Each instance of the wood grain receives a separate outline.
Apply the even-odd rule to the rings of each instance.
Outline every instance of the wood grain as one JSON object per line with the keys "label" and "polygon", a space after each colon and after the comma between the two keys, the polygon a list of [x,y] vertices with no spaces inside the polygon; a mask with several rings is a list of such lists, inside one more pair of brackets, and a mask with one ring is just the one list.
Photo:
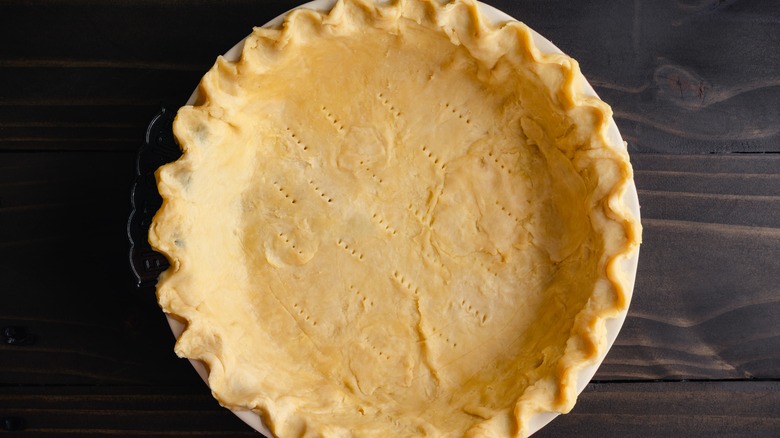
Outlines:
{"label": "wood grain", "polygon": [[[34,154],[6,154],[7,177],[18,183],[0,183],[0,225],[0,245],[11,250],[0,254],[0,272],[15,292],[6,301],[13,312],[0,312],[0,324],[25,326],[38,333],[39,345],[23,349],[0,346],[0,356],[14,357],[13,361],[0,361],[0,370],[8,383],[152,384],[170,379],[177,382],[198,382],[186,363],[172,355],[172,340],[151,292],[133,293],[126,264],[124,225],[133,155],[121,153],[67,153],[36,159]],[[633,379],[701,379],[768,378],[780,376],[780,343],[778,285],[780,281],[780,229],[755,226],[777,217],[775,197],[760,195],[744,215],[731,208],[734,197],[703,197],[701,209],[654,204],[673,201],[675,197],[642,196],[645,232],[637,284],[629,317],[616,344],[595,378],[602,381]],[[638,156],[637,168],[645,177],[668,173],[660,163],[669,162],[677,177],[654,179],[654,187],[669,195],[701,185],[710,194],[757,190],[740,178],[753,182],[756,173],[740,173],[745,161],[756,160],[751,156],[729,157],[707,156],[653,157]],[[62,281],[73,281],[80,286],[78,294],[52,295]],[[57,356],[59,368],[53,371],[47,357]],[[102,180],[100,186],[88,189],[87,181]],[[643,177],[636,177],[640,191],[645,191]],[[679,163],[688,163],[687,168],[706,172],[687,172]],[[36,275],[46,265],[48,276]],[[771,182],[776,174],[760,174]],[[722,211],[734,213],[721,216],[713,213]],[[182,381],[181,372],[191,375]],[[684,218],[667,219],[684,213]],[[134,327],[128,334],[127,323]]]}
{"label": "wood grain", "polygon": [[780,114],[780,53],[772,48],[780,42],[780,3],[769,1],[635,1],[573,3],[564,1],[532,2],[537,8],[526,7],[527,2],[514,3],[507,9],[547,37],[580,62],[583,71],[601,97],[613,107],[617,122],[632,152],[692,153],[780,151],[780,129],[776,122]]}
{"label": "wood grain", "polygon": [[[612,109],[632,155],[645,230],[636,287],[629,316],[615,345],[571,414],[557,419],[537,436],[779,436],[780,324],[780,70],[780,2],[768,0],[627,0],[623,1],[499,0],[490,3],[529,24],[579,61],[583,73]],[[190,365],[173,354],[173,338],[151,290],[135,291],[128,266],[125,230],[135,153],[160,102],[174,108],[183,103],[215,59],[252,30],[298,3],[291,0],[120,1],[109,4],[90,0],[21,2],[0,1],[0,297],[0,327],[21,326],[37,338],[31,345],[0,344],[0,418],[23,418],[26,429],[8,436],[258,436],[215,402]]]}
{"label": "wood grain", "polygon": [[12,265],[5,256],[0,263],[0,270],[5,286],[4,304],[0,310],[0,327],[18,326],[37,336],[34,345],[18,345],[0,344],[0,384],[60,385],[67,384],[90,385],[157,385],[161,384],[204,385],[186,360],[178,359],[173,352],[174,339],[151,290],[138,291],[134,289],[126,263],[127,257],[126,246],[119,251],[105,249],[105,245],[123,236],[104,232],[83,248],[76,239],[61,242],[52,240],[36,245],[28,245],[35,251],[23,252]]}
{"label": "wood grain", "polygon": [[645,230],[634,297],[628,319],[616,343],[596,377],[603,380],[632,378],[678,379],[774,377],[780,374],[780,328],[776,323],[780,318],[780,227],[778,222],[780,195],[780,157],[730,156],[663,156],[638,154],[633,156]]}
{"label": "wood grain", "polygon": [[[697,436],[763,437],[775,436],[780,424],[780,382],[686,382],[682,383],[602,383],[589,385],[580,396],[577,404],[571,413],[559,417],[534,436],[540,437],[653,437],[686,436],[695,430]],[[175,387],[140,388],[119,386],[108,396],[102,388],[5,388],[0,394],[0,411],[6,416],[24,420],[25,430],[5,433],[9,436],[39,437],[82,436],[164,437],[185,435],[230,437],[259,436],[226,410],[219,407],[206,390],[185,390]]]}
{"label": "wood grain", "polygon": [[[538,0],[519,2],[503,0],[493,4],[530,25],[580,61],[583,71],[603,98],[613,106],[619,126],[634,152],[700,153],[723,152],[780,152],[780,104],[780,56],[775,49],[780,41],[780,3],[771,1],[685,2],[640,0],[613,2],[603,0],[573,3],[563,0]],[[290,0],[254,2],[206,0],[192,4],[173,1],[111,4],[49,0],[33,3],[3,3],[0,7],[0,28],[6,36],[0,51],[0,112],[17,113],[14,124],[0,121],[0,150],[131,150],[146,115],[161,101],[176,107],[184,103],[199,79],[216,58],[258,26],[298,3]],[[113,112],[131,111],[108,126],[101,124],[89,130],[79,129],[77,125],[105,119],[101,107]],[[61,111],[62,105],[74,108],[82,117],[77,120]]]}
{"label": "wood grain", "polygon": [[[96,154],[54,155],[46,157],[33,153],[23,154],[2,154],[0,185],[0,246],[24,247],[25,242],[40,242],[46,239],[68,236],[85,240],[90,243],[92,235],[89,231],[121,230],[129,212],[129,192],[135,157],[131,154]],[[123,241],[117,238],[115,248],[120,249]]]}
{"label": "wood grain", "polygon": [[260,3],[239,1],[182,3],[173,1],[108,4],[49,0],[35,4],[7,3],[0,4],[0,28],[5,36],[0,52],[0,150],[26,151],[91,150],[133,151],[138,147],[146,124],[161,103],[176,107],[183,104],[215,59],[252,31],[252,26],[262,24],[290,7],[294,3],[267,1]]}
{"label": "wood grain", "polygon": [[0,383],[29,384],[202,384],[187,362],[177,359],[173,353],[173,338],[150,290],[142,292],[133,289],[128,262],[128,245],[125,228],[129,207],[129,192],[135,155],[126,153],[2,153],[0,159],[0,276],[3,280],[4,304],[0,309],[0,327],[21,326],[38,336],[35,345],[20,346],[0,344]]}
{"label": "wood grain", "polygon": [[637,282],[628,319],[615,345],[596,376],[600,380],[643,379],[733,379],[759,377],[770,378],[780,375],[780,269],[780,213],[777,178],[780,173],[780,157],[730,156],[666,156],[637,154],[631,157],[637,170],[636,182],[640,193],[644,231]]}
{"label": "wood grain", "polygon": [[157,388],[129,387],[116,387],[109,396],[105,389],[85,387],[47,388],[6,388],[0,391],[0,410],[4,417],[22,418],[24,430],[3,434],[11,436],[38,437],[81,436],[110,437],[167,437],[190,436],[219,437],[255,437],[260,436],[225,409],[220,407],[205,387],[200,390],[192,390],[162,386]]}
{"label": "wood grain", "polygon": [[663,218],[667,220],[673,220],[747,226],[754,227],[780,228],[780,196],[769,196],[682,192],[662,191],[649,191],[640,189],[638,194],[644,206],[643,211],[648,218]]}
{"label": "wood grain", "polygon": [[[650,194],[654,192],[669,193],[683,193],[725,195],[735,195],[739,197],[764,196],[780,197],[780,174],[742,173],[713,173],[699,172],[635,170],[635,179],[643,191]],[[647,200],[643,198],[643,204],[648,205]],[[777,165],[780,166],[779,159]]]}
{"label": "wood grain", "polygon": [[[648,153],[632,153],[630,157],[635,170],[639,172],[645,171],[670,172],[683,172],[687,174],[708,173],[729,176],[733,174],[747,175],[762,174],[777,174],[780,169],[780,155],[770,154],[710,154],[705,157],[698,155],[664,154]],[[638,174],[637,181],[641,178]]]}
{"label": "wood grain", "polygon": [[677,382],[673,383],[590,384],[581,395],[572,413],[557,418],[551,424],[540,431],[535,437],[656,437],[689,436],[767,437],[776,436],[780,426],[780,384],[776,382]]}
{"label": "wood grain", "polygon": [[723,379],[765,377],[770,378],[780,375],[780,303],[778,288],[780,281],[780,230],[652,219],[645,219],[645,231],[636,286],[628,318],[613,348],[596,376],[599,380],[624,379]]}

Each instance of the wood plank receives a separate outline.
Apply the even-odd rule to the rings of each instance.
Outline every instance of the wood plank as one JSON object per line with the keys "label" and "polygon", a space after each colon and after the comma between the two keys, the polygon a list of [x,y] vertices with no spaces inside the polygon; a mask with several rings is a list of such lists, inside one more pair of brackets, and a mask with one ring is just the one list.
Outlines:
{"label": "wood plank", "polygon": [[[39,102],[45,103],[52,99],[61,99],[65,101],[76,101],[91,96],[114,99],[118,101],[157,100],[172,99],[184,103],[192,92],[203,74],[210,66],[195,72],[171,70],[149,70],[140,65],[135,67],[112,68],[108,67],[96,68],[18,68],[6,67],[0,68],[0,82],[2,86],[5,105],[18,103],[22,101],[29,105]],[[213,59],[220,53],[215,53]]]}
{"label": "wood plank", "polygon": [[637,171],[694,173],[725,174],[778,174],[780,170],[780,155],[776,154],[723,154],[691,155],[647,153],[631,153],[630,157],[633,167]]}
{"label": "wood plank", "polygon": [[[662,192],[682,192],[703,194],[758,196],[780,196],[780,172],[772,174],[734,173],[712,173],[692,172],[635,170],[635,181],[639,191]],[[777,167],[780,169],[780,160]]]}
{"label": "wood plank", "polygon": [[[0,128],[11,127],[33,127],[37,126],[74,127],[88,128],[96,126],[134,126],[140,123],[147,123],[156,113],[161,97],[155,96],[153,101],[147,103],[148,107],[146,115],[142,113],[143,109],[126,103],[122,104],[117,103],[100,105],[95,100],[75,99],[69,99],[69,102],[61,100],[62,105],[53,105],[51,99],[47,99],[47,106],[34,105],[29,102],[20,102],[16,105],[6,102],[0,102]],[[81,100],[84,104],[79,106],[77,100]]]}
{"label": "wood plank", "polygon": [[[7,185],[49,182],[53,185],[62,182],[84,178],[89,178],[95,181],[99,178],[106,178],[126,185],[132,176],[136,154],[135,152],[111,152],[99,154],[80,152],[47,153],[29,152],[1,152],[0,157],[0,184]],[[12,190],[7,190],[6,194],[11,194]]]}
{"label": "wood plank", "polygon": [[637,154],[631,156],[635,166],[645,229],[635,296],[626,324],[615,346],[597,375],[598,379],[654,379],[776,377],[780,372],[780,329],[776,323],[780,318],[780,303],[777,299],[780,285],[780,230],[777,179],[780,174],[780,156],[764,155],[715,155],[681,156]]}
{"label": "wood plank", "polygon": [[[599,436],[607,437],[718,436],[774,436],[780,426],[780,382],[669,382],[639,383],[598,383],[588,385],[571,413],[558,417],[534,436],[542,437]],[[37,437],[78,436],[181,436],[186,435],[231,437],[258,436],[225,409],[219,407],[205,389],[161,386],[154,388],[120,387],[4,387],[0,393],[0,413],[22,419],[26,428],[18,432],[19,436]]]}
{"label": "wood plank", "polygon": [[[586,76],[609,104],[632,153],[643,210],[645,231],[637,286],[628,319],[611,353],[571,414],[560,418],[537,436],[779,436],[780,325],[780,231],[777,201],[780,170],[780,51],[780,3],[769,1],[629,1],[499,0],[491,3],[529,24],[578,60]],[[0,327],[21,326],[37,337],[32,345],[0,345],[0,418],[22,417],[27,428],[13,436],[258,436],[216,403],[188,363],[173,355],[173,339],[151,291],[135,291],[127,264],[126,219],[134,153],[159,102],[178,107],[217,57],[257,26],[297,3],[289,0],[223,0],[118,2],[44,0],[37,2],[0,2],[0,216],[0,278],[4,278]],[[682,379],[728,379],[736,382],[677,382]]]}
{"label": "wood plank", "polygon": [[[613,106],[618,123],[632,150],[674,153],[697,153],[743,151],[779,151],[780,130],[774,122],[780,111],[775,103],[780,95],[777,54],[751,42],[763,35],[773,38],[778,34],[778,4],[768,2],[678,2],[674,4],[649,1],[622,2],[609,8],[591,3],[580,12],[585,16],[580,20],[572,18],[561,23],[561,27],[590,26],[593,39],[574,32],[562,36],[561,44],[580,61],[587,77],[591,79],[602,98]],[[718,62],[712,62],[712,53],[718,53]],[[610,30],[601,30],[608,19]],[[592,52],[595,46],[601,50],[600,54]],[[707,29],[720,29],[712,33]]]}
{"label": "wood plank", "polygon": [[[35,335],[36,341],[33,345],[0,344],[0,369],[3,384],[129,384],[146,385],[200,382],[188,362],[177,358],[173,352],[174,339],[156,302],[153,290],[136,290],[128,262],[128,245],[124,230],[124,216],[114,218],[97,216],[92,219],[105,222],[98,230],[91,226],[62,230],[60,235],[47,234],[48,238],[26,238],[16,244],[0,245],[0,275],[3,279],[4,300],[0,310],[0,327],[18,326]],[[75,220],[74,224],[90,225],[91,221]]]}
{"label": "wood plank", "polygon": [[570,414],[560,416],[534,436],[539,437],[617,437],[721,436],[740,437],[776,436],[780,428],[780,382],[751,382],[734,382],[614,383],[589,385]]}
{"label": "wood plank", "polygon": [[[93,177],[82,176],[64,181],[35,181],[14,184],[8,183],[0,185],[0,212],[6,212],[13,208],[18,212],[36,205],[56,205],[66,199],[73,200],[77,199],[82,202],[88,203],[87,207],[91,208],[104,209],[107,201],[121,201],[117,194],[127,190],[127,182],[115,183],[109,175],[98,175],[97,178]],[[102,182],[96,185],[96,181]]]}
{"label": "wood plank", "polygon": [[[3,384],[103,385],[108,384],[134,385],[185,384],[202,385],[201,381],[188,362],[177,358],[173,352],[174,339],[151,290],[136,291],[126,267],[114,267],[117,260],[126,260],[126,255],[97,251],[93,254],[76,250],[50,260],[44,252],[37,262],[42,266],[47,266],[46,275],[40,275],[40,265],[7,267],[0,267],[9,296],[0,312],[0,327],[22,327],[36,338],[32,345],[0,344],[0,369]],[[61,292],[63,282],[74,285],[69,292]],[[68,263],[62,260],[62,256],[69,256],[76,261]]]}
{"label": "wood plank", "polygon": [[735,226],[649,219],[644,221],[644,242],[641,249],[638,276],[628,318],[616,342],[596,376],[600,380],[647,379],[708,379],[777,378],[780,374],[780,284],[780,229]]}
{"label": "wood plank", "polygon": [[[36,241],[42,238],[70,235],[77,238],[81,234],[88,236],[90,231],[101,230],[111,227],[121,232],[130,210],[129,197],[129,181],[121,181],[111,184],[109,178],[105,183],[75,178],[66,183],[62,182],[41,182],[33,184],[4,185],[0,187],[0,192],[7,205],[0,209],[0,245],[15,242],[22,244],[27,240]],[[63,189],[54,189],[59,184]]]}
{"label": "wood plank", "polygon": [[91,1],[62,2],[57,0],[44,0],[34,5],[16,2],[2,2],[0,17],[0,28],[7,29],[10,36],[15,29],[27,29],[23,37],[8,40],[0,49],[0,59],[19,62],[48,60],[50,65],[59,61],[70,66],[72,61],[90,61],[95,64],[124,66],[130,63],[156,69],[204,70],[213,63],[217,54],[223,53],[251,32],[253,26],[261,25],[297,4],[291,0],[252,2],[237,0],[222,1],[212,0],[184,3],[172,0],[108,4]]}
{"label": "wood plank", "polygon": [[[26,235],[18,226],[27,227],[52,229],[57,227],[75,225],[68,219],[88,216],[102,223],[102,218],[121,216],[129,206],[129,190],[133,177],[135,162],[135,153],[105,153],[97,154],[75,153],[0,153],[0,228],[9,228],[0,232],[19,237]],[[45,211],[42,217],[29,217],[38,214],[27,210]]]}
{"label": "wood plank", "polygon": [[204,384],[200,387],[186,388],[161,386],[156,388],[122,387],[25,387],[0,389],[0,411],[4,417],[14,417],[24,422],[24,428],[17,433],[32,437],[69,436],[175,437],[180,436],[231,437],[261,437],[214,400]]}
{"label": "wood plank", "polygon": [[696,193],[665,191],[661,192],[655,191],[639,190],[638,194],[640,201],[642,218],[659,219],[747,226],[756,227],[780,228],[780,196],[753,196],[709,193],[705,194]]}
{"label": "wood plank", "polygon": [[[540,0],[521,2],[499,0],[493,4],[527,23],[579,60],[584,72],[607,102],[614,106],[616,118],[632,151],[688,153],[780,151],[780,129],[775,122],[780,116],[780,54],[754,42],[769,40],[780,33],[780,4],[773,2],[723,2],[713,6],[706,2],[669,4],[645,0],[631,2]],[[291,0],[255,2],[210,0],[189,4],[171,1],[116,5],[48,0],[34,4],[4,2],[0,7],[0,26],[11,35],[25,35],[6,39],[0,52],[4,67],[0,71],[0,92],[6,104],[52,106],[79,102],[116,102],[153,104],[152,99],[180,104],[188,96],[200,76],[217,57],[257,26],[298,3]],[[17,136],[4,148],[53,150],[52,142],[24,143]],[[119,145],[108,143],[88,148],[116,149]],[[714,64],[709,57],[716,51],[720,61]]]}
{"label": "wood plank", "polygon": [[126,200],[117,198],[94,200],[87,199],[71,202],[7,208],[0,209],[0,244],[5,246],[9,244],[24,245],[28,240],[34,242],[42,239],[63,236],[77,237],[78,230],[83,230],[84,238],[87,242],[96,243],[89,238],[88,233],[96,231],[104,232],[111,227],[120,227],[123,222],[120,218],[129,214],[129,207]]}
{"label": "wood plank", "polygon": [[[290,3],[264,2],[262,6],[249,2],[202,2],[186,5],[173,2],[113,5],[100,5],[93,2],[76,2],[65,4],[55,0],[33,5],[3,3],[0,7],[0,26],[25,37],[6,41],[0,51],[0,114],[14,113],[8,118],[0,117],[0,150],[133,150],[137,147],[149,119],[161,101],[175,108],[185,102],[201,77],[219,55],[250,33],[253,25],[261,24],[286,9]],[[115,114],[109,125],[97,121],[106,119],[106,107]],[[77,114],[63,113],[63,108],[76,108]]]}
{"label": "wood plank", "polygon": [[[0,274],[9,293],[0,314],[0,325],[21,325],[38,334],[39,344],[26,349],[0,346],[0,372],[8,383],[65,384],[159,384],[160,375],[176,383],[182,374],[194,378],[187,362],[173,357],[171,336],[151,291],[132,291],[124,226],[129,207],[128,193],[133,154],[29,154],[0,154],[0,165],[9,171],[19,165],[17,176],[22,182],[44,181],[30,185],[0,184],[0,199],[16,200],[21,206],[0,209],[0,249]],[[636,290],[626,326],[596,377],[601,380],[652,379],[702,379],[777,378],[780,374],[780,305],[778,289],[780,282],[780,229],[699,223],[646,218]],[[106,177],[106,184],[87,194],[77,190],[80,180]],[[57,293],[64,281],[75,285],[70,293]],[[650,198],[641,198],[645,212],[653,210]],[[705,169],[712,156],[700,156],[696,159]],[[51,205],[53,193],[61,195],[61,204]],[[723,206],[715,201],[714,212]],[[48,274],[40,275],[42,265]]]}
{"label": "wood plank", "polygon": [[[0,68],[0,90],[3,95],[2,105],[17,109],[23,105],[38,111],[25,111],[37,117],[24,119],[18,114],[13,121],[0,122],[0,150],[134,150],[140,145],[149,119],[160,102],[172,102],[174,107],[184,104],[196,86],[204,70],[195,73],[163,70],[151,71],[140,66],[131,68]],[[108,123],[95,121],[104,118],[100,114],[106,106],[116,107],[120,103],[133,103],[134,112],[123,111],[122,115],[127,118]],[[66,122],[55,120],[63,113],[58,101],[68,103],[62,106],[79,108],[83,122]],[[83,105],[86,96],[97,96],[113,103],[88,106]]]}
{"label": "wood plank", "polygon": [[118,138],[102,138],[98,139],[90,138],[17,138],[13,139],[7,139],[0,142],[0,152],[24,152],[28,151],[45,152],[51,152],[72,151],[79,152],[90,151],[101,152],[105,151],[122,152],[133,151],[137,149],[139,143],[138,139]]}
{"label": "wood plank", "polygon": [[111,142],[118,140],[135,140],[138,144],[143,137],[143,131],[130,124],[94,126],[85,125],[55,126],[30,123],[23,126],[5,126],[0,133],[0,145],[11,143],[18,144],[27,141],[31,142],[56,141],[70,141],[74,140]]}
{"label": "wood plank", "polygon": [[0,345],[0,368],[4,374],[3,383],[114,384],[150,384],[200,381],[186,361],[179,360],[173,353],[173,338],[151,290],[135,291],[128,263],[128,244],[125,227],[130,206],[129,191],[135,155],[107,153],[94,154],[72,153],[42,154],[30,153],[8,154],[0,153],[0,174],[19,183],[0,183],[0,200],[5,204],[0,210],[0,275],[3,279],[4,303],[0,310],[0,327],[20,326],[35,334],[38,341],[33,345]]}

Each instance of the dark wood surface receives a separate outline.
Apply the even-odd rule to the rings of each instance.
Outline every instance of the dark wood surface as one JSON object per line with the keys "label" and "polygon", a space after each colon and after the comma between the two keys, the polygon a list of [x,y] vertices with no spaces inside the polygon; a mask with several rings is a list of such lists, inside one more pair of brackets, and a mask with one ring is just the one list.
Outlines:
{"label": "dark wood surface", "polygon": [[[114,1],[66,1],[0,2],[0,328],[24,328],[27,343],[0,345],[0,430],[11,436],[257,436],[215,401],[187,362],[174,357],[172,336],[150,290],[135,290],[129,270],[125,232],[134,155],[159,104],[181,106],[214,59],[257,26],[294,5],[290,0]],[[556,419],[537,436],[780,436],[780,2],[749,0],[612,1],[506,0],[491,2],[534,28],[576,58],[599,94],[614,107],[616,120],[632,152],[645,229],[636,288],[628,319],[612,351],[571,414]]]}

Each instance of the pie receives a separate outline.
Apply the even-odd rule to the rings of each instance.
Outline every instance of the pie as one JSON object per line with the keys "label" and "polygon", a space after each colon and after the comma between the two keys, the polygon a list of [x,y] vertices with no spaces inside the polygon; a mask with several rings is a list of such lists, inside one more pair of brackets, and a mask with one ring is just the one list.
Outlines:
{"label": "pie", "polygon": [[625,144],[608,141],[611,108],[583,91],[584,80],[575,61],[563,54],[543,54],[534,46],[530,29],[518,22],[492,24],[473,1],[402,0],[382,4],[366,0],[340,0],[328,13],[299,9],[288,14],[282,27],[254,29],[236,63],[220,57],[198,86],[199,101],[178,111],[173,130],[184,156],[157,170],[158,188],[164,200],[150,230],[149,240],[172,264],[158,279],[158,301],[164,311],[187,324],[175,347],[176,354],[206,363],[213,395],[227,408],[254,410],[275,436],[445,436],[526,436],[530,417],[541,412],[568,412],[576,400],[577,371],[595,360],[605,348],[604,321],[627,309],[630,281],[619,264],[638,249],[641,231],[638,219],[622,201],[633,176]]}

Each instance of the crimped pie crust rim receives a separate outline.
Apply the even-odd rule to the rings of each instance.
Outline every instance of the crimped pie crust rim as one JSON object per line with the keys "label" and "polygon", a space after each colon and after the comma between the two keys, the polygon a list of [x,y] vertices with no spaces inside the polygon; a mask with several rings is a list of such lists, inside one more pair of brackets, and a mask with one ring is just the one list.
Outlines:
{"label": "crimped pie crust rim", "polygon": [[[608,278],[623,295],[623,306],[610,313],[605,312],[597,318],[596,325],[606,323],[606,338],[602,340],[589,340],[600,346],[598,356],[589,364],[582,364],[577,368],[576,391],[577,395],[583,390],[604,358],[615,339],[625,319],[632,294],[638,259],[638,249],[641,233],[639,222],[639,206],[632,178],[628,178],[610,197],[610,203],[619,206],[611,212],[624,222],[631,244],[625,250],[613,256],[608,264]],[[546,62],[545,57],[550,54],[563,54],[560,50],[533,30],[526,28],[533,40],[530,46],[536,62]],[[541,428],[559,414],[559,412],[543,411],[532,415],[524,432],[530,434]],[[515,19],[492,7],[476,1],[482,17],[490,22],[499,23]],[[609,111],[607,127],[601,133],[605,143],[613,147],[624,144]],[[260,416],[252,411],[241,411],[234,410],[235,414],[252,427],[265,434],[270,434],[263,424]],[[303,8],[326,12],[335,4],[335,0],[317,0],[298,7],[292,10]],[[583,77],[579,79],[583,90],[574,90],[573,101],[585,97],[597,97],[596,93]],[[174,315],[168,315],[168,320],[177,339],[185,329],[185,325]],[[224,55],[227,60],[238,60],[243,44],[243,40]],[[198,373],[207,381],[208,372],[204,364],[196,360],[191,360]],[[288,12],[267,23],[264,27],[278,26],[291,11]],[[193,104],[198,94],[197,89],[187,104]],[[572,76],[581,75],[577,70]]]}

